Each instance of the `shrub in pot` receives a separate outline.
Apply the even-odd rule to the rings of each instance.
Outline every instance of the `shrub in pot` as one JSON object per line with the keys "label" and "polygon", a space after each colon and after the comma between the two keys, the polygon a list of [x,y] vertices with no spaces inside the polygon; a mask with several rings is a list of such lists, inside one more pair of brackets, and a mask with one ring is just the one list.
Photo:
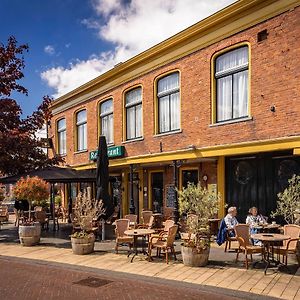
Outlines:
{"label": "shrub in pot", "polygon": [[74,216],[74,220],[80,227],[80,231],[72,234],[71,237],[72,250],[74,254],[82,255],[92,253],[94,250],[95,235],[91,232],[93,220],[97,219],[105,213],[102,200],[96,200],[89,197],[86,191],[82,193],[80,192],[76,198],[76,202],[75,207],[73,211]]}
{"label": "shrub in pot", "polygon": [[211,218],[217,214],[219,206],[219,196],[214,192],[202,187],[200,183],[196,184],[189,183],[187,187],[178,192],[179,208],[180,215],[187,214],[187,226],[188,238],[184,239],[181,250],[184,264],[190,266],[204,266],[208,263],[208,259],[210,250],[210,239],[209,218]]}
{"label": "shrub in pot", "polygon": [[39,222],[34,222],[31,215],[31,208],[33,204],[37,205],[41,202],[47,200],[49,196],[49,188],[47,183],[42,179],[38,177],[28,177],[24,178],[22,177],[16,184],[14,188],[14,195],[17,200],[27,200],[29,204],[29,213],[28,220],[23,224],[19,226],[19,235],[20,241],[23,246],[30,246],[35,245],[40,242],[41,228]]}

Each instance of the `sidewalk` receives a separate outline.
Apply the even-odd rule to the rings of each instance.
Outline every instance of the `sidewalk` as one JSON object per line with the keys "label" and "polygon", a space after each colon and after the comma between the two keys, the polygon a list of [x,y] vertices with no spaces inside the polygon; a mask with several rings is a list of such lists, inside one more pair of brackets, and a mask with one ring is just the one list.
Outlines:
{"label": "sidewalk", "polygon": [[[127,253],[126,248],[117,255],[113,252],[114,244],[112,241],[96,242],[95,253],[85,256],[77,256],[72,253],[70,241],[67,237],[60,237],[67,228],[62,227],[62,233],[54,235],[50,232],[42,234],[47,236],[41,238],[41,244],[34,247],[23,247],[18,243],[17,234],[17,229],[10,225],[4,225],[0,233],[0,255],[3,257],[16,257],[28,259],[46,263],[54,263],[85,267],[151,277],[196,284],[212,287],[224,288],[242,292],[246,292],[285,299],[300,299],[300,269],[293,275],[281,272],[272,274],[272,270],[265,276],[262,269],[245,269],[242,262],[234,263],[235,253],[224,253],[224,248],[216,245],[212,245],[210,257],[210,263],[207,267],[195,268],[187,267],[182,264],[180,254],[177,262],[171,261],[168,266],[164,260],[155,258],[153,262],[145,261],[142,256],[135,258],[132,264],[127,257]],[[180,253],[180,247],[179,242],[175,249]],[[258,256],[254,256],[255,261],[261,258]]]}

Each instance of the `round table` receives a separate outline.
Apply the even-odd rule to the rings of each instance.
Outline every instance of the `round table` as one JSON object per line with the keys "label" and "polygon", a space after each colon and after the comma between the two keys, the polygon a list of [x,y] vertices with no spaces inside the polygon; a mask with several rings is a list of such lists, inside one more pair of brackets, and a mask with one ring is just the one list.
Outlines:
{"label": "round table", "polygon": [[[152,234],[156,232],[155,231],[151,229],[129,229],[124,232],[126,235],[131,236],[134,238],[133,248],[134,248],[133,252],[129,252],[128,257],[132,254],[133,254],[132,259],[131,257],[131,262],[133,262],[134,257],[138,255],[138,248],[137,243],[138,237],[147,237]],[[141,253],[148,256],[148,252],[144,250],[144,241],[143,239],[142,245],[142,249]]]}
{"label": "round table", "polygon": [[277,230],[281,227],[280,226],[279,224],[257,224],[252,227],[258,230],[261,231],[269,232],[273,230]]}
{"label": "round table", "polygon": [[[270,234],[262,233],[260,234],[252,234],[250,238],[255,239],[261,241],[263,245],[263,259],[266,264],[265,271],[264,269],[265,276],[267,271],[267,270],[271,264],[272,263],[270,262],[275,263],[278,269],[279,265],[284,265],[277,259],[276,261],[274,258],[274,247],[280,247],[279,243],[280,243],[286,240],[290,239],[290,236],[281,234]],[[271,259],[273,260],[270,260],[270,253],[271,255]]]}

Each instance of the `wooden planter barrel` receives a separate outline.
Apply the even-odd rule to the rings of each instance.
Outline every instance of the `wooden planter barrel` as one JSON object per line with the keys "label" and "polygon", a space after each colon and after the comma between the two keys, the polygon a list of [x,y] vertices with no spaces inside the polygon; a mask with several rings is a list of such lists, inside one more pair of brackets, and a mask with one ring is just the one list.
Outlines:
{"label": "wooden planter barrel", "polygon": [[210,247],[208,247],[201,252],[202,253],[197,253],[196,248],[186,247],[182,245],[181,250],[183,262],[184,265],[193,267],[197,267],[206,266],[208,263],[209,254],[210,250]]}
{"label": "wooden planter barrel", "polygon": [[28,226],[19,225],[19,237],[21,245],[26,246],[33,246],[39,243],[41,234],[41,227],[39,223],[34,223],[34,225]]}
{"label": "wooden planter barrel", "polygon": [[89,235],[89,236],[81,238],[77,238],[71,237],[72,250],[74,254],[81,255],[89,254],[93,252],[94,250],[95,236],[93,235]]}

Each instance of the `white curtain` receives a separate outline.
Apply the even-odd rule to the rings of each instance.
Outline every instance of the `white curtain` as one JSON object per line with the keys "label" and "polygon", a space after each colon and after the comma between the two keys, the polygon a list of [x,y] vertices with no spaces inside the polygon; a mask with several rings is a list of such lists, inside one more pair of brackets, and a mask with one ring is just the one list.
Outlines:
{"label": "white curtain", "polygon": [[136,110],[135,114],[136,113],[135,117],[136,123],[135,122],[136,132],[136,136],[134,137],[141,137],[142,135],[142,106],[141,104],[136,106]]}
{"label": "white curtain", "polygon": [[179,114],[180,110],[179,103],[179,92],[175,93],[170,95],[170,110],[171,122],[171,126],[170,130],[176,130],[180,128],[180,118]]}
{"label": "white curtain", "polygon": [[113,114],[110,114],[103,117],[101,117],[102,122],[101,123],[101,134],[105,136],[106,138],[107,144],[112,144],[113,142]]}
{"label": "white curtain", "polygon": [[174,89],[179,88],[179,74],[177,71],[176,73],[172,73],[172,74],[165,77],[164,77],[158,81],[158,94],[169,91]]}
{"label": "white curtain", "polygon": [[78,142],[78,151],[85,150],[87,149],[87,124],[85,123],[78,126],[78,136],[77,134]]}
{"label": "white curtain", "polygon": [[170,116],[169,109],[169,96],[166,96],[159,99],[159,132],[166,132],[170,130],[169,126],[170,122],[169,117]]}
{"label": "white curtain", "polygon": [[227,120],[232,118],[231,109],[232,111],[232,76],[229,76],[218,79],[217,84],[217,119],[218,121],[222,121]]}
{"label": "white curtain", "polygon": [[233,118],[243,117],[248,115],[248,70],[247,70],[233,75],[234,78],[233,83]]}
{"label": "white curtain", "polygon": [[135,107],[133,106],[134,107],[127,108],[127,121],[126,119],[127,127],[127,139],[131,139],[135,138]]}
{"label": "white curtain", "polygon": [[138,138],[142,136],[142,90],[139,86],[139,88],[134,89],[126,93],[126,114],[127,134],[127,139],[131,139]]}
{"label": "white curtain", "polygon": [[61,155],[66,154],[66,130],[64,130],[59,132],[58,133],[58,138],[59,154]]}

